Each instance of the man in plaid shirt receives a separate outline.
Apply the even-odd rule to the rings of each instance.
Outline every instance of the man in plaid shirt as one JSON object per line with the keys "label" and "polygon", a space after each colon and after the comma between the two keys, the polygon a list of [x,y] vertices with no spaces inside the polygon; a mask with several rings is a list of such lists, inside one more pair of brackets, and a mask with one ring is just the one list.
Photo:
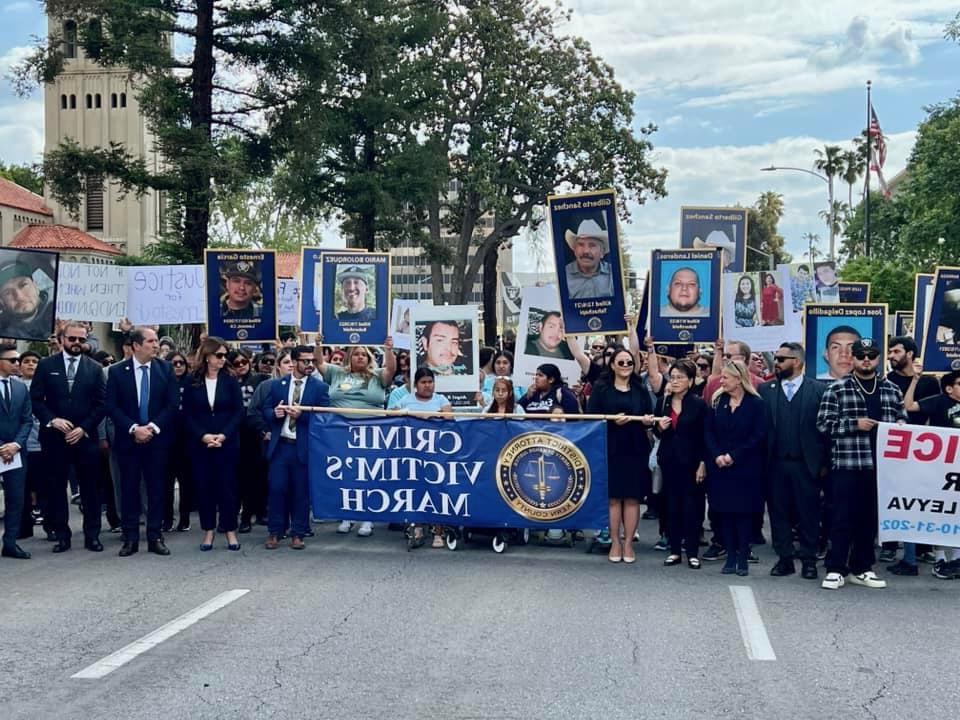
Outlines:
{"label": "man in plaid shirt", "polygon": [[826,589],[840,589],[848,578],[851,583],[871,588],[886,588],[886,582],[878,578],[871,569],[875,561],[874,544],[877,528],[877,495],[875,458],[877,426],[879,422],[906,422],[907,418],[901,392],[897,386],[878,374],[880,351],[870,339],[855,341],[852,348],[854,363],[852,373],[828,387],[822,398],[817,419],[817,429],[831,439],[831,473],[832,505],[830,539],[831,546],[825,562],[827,574],[821,586]]}

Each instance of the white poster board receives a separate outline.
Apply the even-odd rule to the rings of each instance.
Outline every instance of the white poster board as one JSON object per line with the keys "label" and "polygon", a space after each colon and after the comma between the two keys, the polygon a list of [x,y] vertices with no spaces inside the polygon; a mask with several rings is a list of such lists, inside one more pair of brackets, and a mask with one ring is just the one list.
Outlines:
{"label": "white poster board", "polygon": [[[780,265],[776,271],[761,271],[745,273],[723,273],[722,280],[723,338],[744,341],[753,350],[761,352],[774,351],[784,342],[802,342],[801,313],[794,313],[791,295],[791,279],[789,265]],[[751,319],[743,309],[750,304],[747,298],[752,291],[756,313]],[[764,299],[763,289],[768,275],[772,275],[775,282]],[[770,324],[764,324],[765,309]],[[742,288],[748,284],[752,287],[745,293]],[[741,299],[738,306],[738,294]],[[776,303],[774,297],[780,299]]]}
{"label": "white poster board", "polygon": [[205,270],[203,265],[172,265],[168,266],[141,266],[128,268],[127,279],[128,285],[127,316],[134,325],[181,324],[202,324],[206,322]]}
{"label": "white poster board", "polygon": [[390,325],[388,334],[392,337],[395,348],[409,351],[413,344],[413,338],[411,317],[413,308],[417,305],[417,301],[411,300],[398,299],[393,301]]}
{"label": "white poster board", "polygon": [[278,297],[277,302],[278,322],[282,325],[298,325],[300,284],[298,280],[294,279],[281,278],[277,278],[277,293]]}
{"label": "white poster board", "polygon": [[880,423],[878,427],[877,452],[878,514],[880,542],[903,541],[941,546],[960,547],[960,476],[956,463],[960,449],[960,429]]}
{"label": "white poster board", "polygon": [[435,391],[447,396],[455,406],[462,407],[476,406],[475,395],[480,389],[479,346],[480,339],[479,334],[478,309],[476,305],[459,305],[437,306],[418,302],[411,311],[411,323],[414,334],[414,349],[411,353],[411,381],[420,366],[430,367],[435,372]]}
{"label": "white poster board", "polygon": [[80,320],[96,322],[115,323],[127,315],[127,267],[117,265],[61,262],[58,269],[56,317],[60,319]]}
{"label": "white poster board", "polygon": [[[537,367],[546,363],[552,363],[558,367],[565,382],[572,385],[580,381],[581,369],[564,340],[557,343],[557,320],[561,334],[563,330],[562,319],[559,315],[560,305],[556,287],[552,286],[522,287],[520,317],[518,327],[513,380],[516,387],[526,389],[532,384]],[[547,331],[543,333],[544,324],[543,319],[548,316]]]}

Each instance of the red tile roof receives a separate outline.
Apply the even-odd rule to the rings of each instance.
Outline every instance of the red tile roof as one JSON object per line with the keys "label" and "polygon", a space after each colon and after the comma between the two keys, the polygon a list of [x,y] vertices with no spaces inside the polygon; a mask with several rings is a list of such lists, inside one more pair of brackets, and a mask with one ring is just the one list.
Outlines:
{"label": "red tile roof", "polygon": [[11,181],[0,177],[0,205],[53,217],[53,212],[46,206],[42,197]]}
{"label": "red tile roof", "polygon": [[276,252],[276,273],[278,278],[292,279],[298,276],[301,256],[301,252]]}
{"label": "red tile roof", "polygon": [[81,230],[61,225],[29,225],[21,230],[10,243],[10,247],[38,249],[91,251],[111,255],[123,255],[122,251]]}

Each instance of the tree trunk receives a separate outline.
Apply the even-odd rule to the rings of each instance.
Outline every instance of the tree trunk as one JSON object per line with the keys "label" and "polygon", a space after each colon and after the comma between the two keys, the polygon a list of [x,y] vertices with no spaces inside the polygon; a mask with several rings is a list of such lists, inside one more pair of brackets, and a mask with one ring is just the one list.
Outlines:
{"label": "tree trunk", "polygon": [[483,314],[484,337],[486,346],[495,347],[497,334],[497,300],[499,244],[486,249],[484,258],[482,276]]}
{"label": "tree trunk", "polygon": [[196,145],[196,160],[189,158],[173,158],[173,162],[180,162],[184,176],[184,244],[196,259],[201,259],[208,242],[211,196],[211,172],[206,160],[212,136],[211,132],[213,105],[213,82],[215,71],[214,44],[214,0],[198,0],[197,4],[195,45],[191,81],[192,100],[190,110],[190,122]]}

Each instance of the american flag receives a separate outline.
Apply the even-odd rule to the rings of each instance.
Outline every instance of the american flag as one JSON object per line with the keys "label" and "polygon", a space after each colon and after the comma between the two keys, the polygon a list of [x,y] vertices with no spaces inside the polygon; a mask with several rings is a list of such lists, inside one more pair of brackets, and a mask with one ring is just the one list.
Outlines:
{"label": "american flag", "polygon": [[868,132],[871,156],[870,161],[870,171],[876,171],[881,189],[883,193],[887,198],[891,195],[882,171],[885,162],[886,156],[886,143],[875,111],[871,103],[870,112],[870,126]]}

